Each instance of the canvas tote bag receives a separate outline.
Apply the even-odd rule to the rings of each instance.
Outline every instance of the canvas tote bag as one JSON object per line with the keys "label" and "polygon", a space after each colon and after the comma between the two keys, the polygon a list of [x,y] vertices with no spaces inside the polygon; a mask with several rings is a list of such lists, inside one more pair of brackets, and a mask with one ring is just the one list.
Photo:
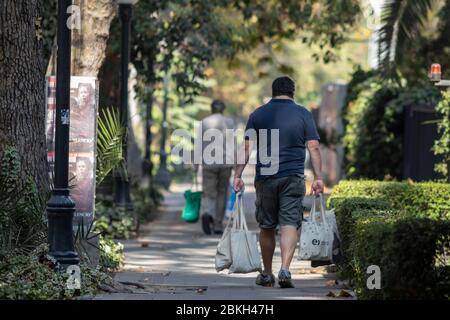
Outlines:
{"label": "canvas tote bag", "polygon": [[232,263],[229,269],[229,273],[249,273],[257,271],[261,271],[261,260],[257,245],[257,241],[256,234],[248,230],[243,205],[242,195],[238,197],[237,210],[238,213],[233,222],[233,227],[231,230],[231,245]]}
{"label": "canvas tote bag", "polygon": [[[301,260],[328,261],[332,261],[333,249],[333,244],[334,236],[333,227],[330,223],[330,219],[326,217],[325,208],[322,196],[314,198],[313,204],[308,219],[302,223],[300,240],[299,243],[299,252],[298,259]],[[318,213],[316,210],[316,202],[317,198],[320,198],[320,205]]]}
{"label": "canvas tote bag", "polygon": [[231,219],[229,219],[223,235],[217,247],[215,261],[216,271],[221,271],[225,269],[229,269],[229,273],[248,273],[256,271],[261,271],[261,261],[259,252],[257,246],[256,234],[248,230],[248,229],[243,208],[242,193],[237,195],[236,207]]}
{"label": "canvas tote bag", "polygon": [[219,272],[230,267],[232,262],[231,245],[231,228],[232,224],[230,223],[236,216],[237,211],[236,209],[228,220],[225,229],[216,249],[215,264],[215,268],[217,272]]}

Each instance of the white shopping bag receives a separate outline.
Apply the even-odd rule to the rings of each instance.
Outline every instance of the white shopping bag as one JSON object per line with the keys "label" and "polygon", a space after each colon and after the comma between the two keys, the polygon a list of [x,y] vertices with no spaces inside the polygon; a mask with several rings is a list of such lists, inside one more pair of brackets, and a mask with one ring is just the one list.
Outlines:
{"label": "white shopping bag", "polygon": [[320,207],[319,212],[316,212],[316,196],[314,199],[310,214],[307,220],[302,223],[301,233],[299,245],[299,252],[298,259],[301,260],[327,261],[331,261],[333,256],[333,242],[334,236],[333,227],[329,217],[328,219],[325,212],[325,205],[323,201],[322,194],[318,197],[320,200]]}
{"label": "white shopping bag", "polygon": [[[257,242],[256,235],[248,230],[243,207],[242,195],[240,193],[237,197],[235,210],[230,220],[228,221],[227,226],[217,248],[215,262],[217,272],[228,268],[230,273],[248,273],[256,271],[261,271],[261,261],[259,252],[257,246]],[[233,220],[231,228],[230,225],[230,221]]]}
{"label": "white shopping bag", "polygon": [[228,219],[226,227],[224,231],[221,239],[218,244],[216,251],[215,262],[215,267],[217,272],[219,272],[230,267],[232,262],[231,247],[231,230],[230,226],[231,226],[230,222],[233,218],[234,214]]}

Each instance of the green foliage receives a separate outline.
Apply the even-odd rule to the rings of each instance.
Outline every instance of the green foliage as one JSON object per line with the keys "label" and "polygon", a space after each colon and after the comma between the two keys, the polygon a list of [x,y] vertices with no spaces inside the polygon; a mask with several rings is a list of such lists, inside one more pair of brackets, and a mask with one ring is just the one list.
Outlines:
{"label": "green foliage", "polygon": [[[248,51],[262,44],[274,45],[285,39],[297,39],[299,35],[303,43],[316,46],[320,51],[313,56],[326,62],[335,60],[337,55],[333,51],[346,41],[346,34],[358,20],[360,12],[360,2],[355,0],[340,2],[324,0],[314,2],[306,1],[269,1],[265,0],[245,1],[207,1],[185,0],[161,1],[139,1],[135,6],[133,17],[132,61],[137,70],[139,95],[145,103],[151,99],[153,89],[159,85],[166,70],[171,70],[176,86],[176,90],[189,102],[203,90],[202,79],[206,79],[205,69],[215,59],[221,57],[231,59],[239,52]],[[120,42],[120,31],[117,18],[113,23],[109,44],[110,56],[117,56]],[[288,72],[292,70],[291,66],[283,63],[278,65],[280,72]],[[300,34],[299,30],[309,30]]]}
{"label": "green foliage", "polygon": [[[419,183],[368,181],[342,181],[334,188],[327,205],[335,208],[337,221],[342,240],[343,258],[338,265],[340,277],[351,279],[359,299],[432,299],[448,297],[450,293],[450,261],[448,255],[450,248],[450,185],[442,183]],[[381,290],[368,290],[366,284],[368,276],[367,269],[370,265],[378,265],[381,269]]]}
{"label": "green foliage", "polygon": [[133,206],[132,210],[116,206],[111,199],[102,199],[102,201],[96,203],[95,224],[94,231],[99,233],[106,239],[128,239],[136,235],[139,230],[140,224],[149,222],[154,218],[157,207],[163,202],[163,194],[155,187],[142,186],[141,181],[135,181],[131,180],[131,186],[130,190]]}
{"label": "green foliage", "polygon": [[132,235],[135,230],[135,223],[134,219],[130,214],[129,210],[125,208],[112,206],[105,203],[97,203],[95,217],[96,215],[95,231],[99,232],[105,239],[129,239]]}
{"label": "green foliage", "polygon": [[22,189],[18,189],[20,176],[21,165],[19,156],[15,148],[6,146],[3,151],[0,168],[0,256],[15,251],[19,251],[25,253],[34,249],[40,244],[45,242],[47,229],[45,219],[46,195],[39,194],[35,185],[31,181]]}
{"label": "green foliage", "polygon": [[163,199],[163,195],[157,188],[153,187],[144,187],[139,183],[133,183],[132,188],[131,194],[133,205],[133,209],[137,214],[140,223],[145,223],[151,221],[155,217],[155,213],[158,206],[162,203]]}
{"label": "green foliage", "polygon": [[349,96],[344,110],[346,127],[343,142],[346,149],[346,171],[349,178],[390,179],[402,179],[403,147],[403,126],[404,118],[403,113],[405,109],[413,106],[418,107],[433,108],[439,100],[439,91],[432,86],[417,88],[401,88],[398,84],[390,82],[384,82],[376,75],[357,70],[352,81],[354,84],[360,79],[368,79],[362,83],[350,86]]}
{"label": "green foliage", "polygon": [[120,270],[124,263],[124,248],[122,244],[111,239],[105,238],[101,236],[99,241],[100,247],[100,260],[99,264],[102,271],[107,272],[114,272]]}
{"label": "green foliage", "polygon": [[381,22],[382,26],[379,41],[381,64],[384,76],[395,77],[399,74],[411,84],[427,83],[429,80],[427,76],[429,65],[434,62],[439,62],[444,66],[450,67],[450,39],[448,35],[450,24],[450,1],[424,0],[405,1],[397,0],[393,1],[386,1],[382,13]]}
{"label": "green foliage", "polygon": [[346,119],[347,123],[343,143],[347,150],[346,157],[346,169],[347,175],[351,178],[356,178],[363,177],[375,179],[382,179],[389,175],[393,177],[400,177],[401,149],[401,142],[402,124],[401,111],[391,112],[387,111],[387,103],[398,97],[399,93],[398,87],[394,85],[384,86],[377,80],[370,79],[366,89],[361,91],[354,103],[348,107]]}
{"label": "green foliage", "polygon": [[363,197],[387,201],[392,210],[402,210],[407,212],[416,217],[424,217],[441,220],[450,219],[450,184],[445,183],[425,182],[418,183],[375,181],[354,180],[342,181],[333,188],[333,192],[329,199],[329,204],[333,203],[335,198],[358,198]]}
{"label": "green foliage", "polygon": [[48,249],[46,245],[41,245],[33,251],[28,254],[22,254],[16,251],[8,254],[0,259],[0,299],[9,299],[14,300],[23,299],[32,300],[37,299],[41,300],[48,299],[70,299],[80,295],[93,295],[98,291],[100,283],[108,279],[107,275],[84,264],[80,264],[81,278],[81,290],[77,290],[67,289],[67,284],[68,274],[57,272],[58,265],[54,258],[48,255]]}
{"label": "green foliage", "polygon": [[42,25],[44,53],[44,59],[46,66],[52,54],[53,46],[56,41],[57,19],[57,0],[47,0],[42,2],[43,4],[43,10]]}
{"label": "green foliage", "polygon": [[436,110],[442,117],[438,124],[438,132],[440,136],[439,139],[436,140],[432,149],[435,155],[442,155],[443,157],[442,161],[435,165],[435,171],[447,177],[449,173],[448,171],[448,167],[450,160],[450,92],[447,91],[442,93],[443,100],[437,105]]}
{"label": "green foliage", "polygon": [[361,92],[369,89],[372,82],[377,81],[378,74],[376,70],[365,71],[358,64],[351,75],[351,79],[347,84],[347,90],[346,97],[344,105],[342,112],[343,122],[345,127],[347,124],[347,114],[348,110],[357,99]]}
{"label": "green foliage", "polygon": [[98,119],[97,142],[96,184],[99,185],[103,180],[112,170],[121,166],[122,168],[121,172],[123,172],[126,176],[126,166],[124,165],[125,161],[123,155],[123,138],[126,133],[126,128],[122,125],[118,111],[118,110],[112,108],[102,110],[102,116]]}
{"label": "green foliage", "polygon": [[338,265],[338,272],[341,278],[353,278],[353,268],[350,263],[351,261],[351,245],[354,241],[354,227],[356,219],[356,212],[364,210],[369,212],[373,212],[376,210],[388,210],[389,205],[387,201],[376,199],[353,197],[344,197],[346,196],[338,197],[331,197],[329,201],[329,206],[335,208],[336,212],[336,219],[341,237],[342,255],[342,259]]}
{"label": "green foliage", "polygon": [[[436,221],[424,218],[389,219],[366,216],[361,211],[361,218],[355,223],[355,234],[352,251],[355,274],[355,290],[359,299],[450,299],[450,262],[445,254],[450,250],[450,221]],[[365,270],[371,265],[379,265],[381,272],[381,290],[369,290],[366,284],[368,275]]]}
{"label": "green foliage", "polygon": [[380,39],[381,49],[379,53],[382,62],[386,72],[392,72],[391,67],[399,60],[405,58],[401,54],[403,49],[411,43],[418,34],[420,27],[424,27],[424,22],[433,5],[434,0],[404,1],[397,0],[386,2],[383,7],[382,20],[382,27],[380,31]]}

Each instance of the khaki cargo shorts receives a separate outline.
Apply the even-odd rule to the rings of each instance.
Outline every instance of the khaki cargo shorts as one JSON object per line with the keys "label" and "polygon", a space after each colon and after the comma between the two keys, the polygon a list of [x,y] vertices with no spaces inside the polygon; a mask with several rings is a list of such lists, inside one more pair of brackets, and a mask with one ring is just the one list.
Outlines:
{"label": "khaki cargo shorts", "polygon": [[303,217],[303,207],[302,203],[305,193],[305,180],[303,174],[283,177],[268,177],[255,181],[256,195],[256,219],[261,229],[274,229],[278,225],[282,226],[289,225],[294,226],[299,230]]}

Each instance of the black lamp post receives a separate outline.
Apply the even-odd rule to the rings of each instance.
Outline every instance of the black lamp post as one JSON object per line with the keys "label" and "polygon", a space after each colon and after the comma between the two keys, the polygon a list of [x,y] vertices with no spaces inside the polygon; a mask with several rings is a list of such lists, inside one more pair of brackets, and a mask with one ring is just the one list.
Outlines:
{"label": "black lamp post", "polygon": [[169,188],[171,181],[170,174],[167,169],[167,154],[165,150],[165,146],[167,137],[167,132],[168,126],[167,119],[168,97],[168,91],[169,79],[170,75],[166,69],[164,80],[164,85],[163,115],[162,130],[160,148],[160,165],[157,173],[155,177],[155,182],[160,185],[167,189]]}
{"label": "black lamp post", "polygon": [[67,27],[67,22],[70,16],[68,9],[72,4],[72,0],[58,0],[57,51],[56,107],[55,151],[54,186],[51,197],[47,203],[48,233],[49,252],[60,264],[64,270],[70,265],[76,265],[80,262],[78,255],[74,248],[73,231],[73,218],[75,210],[75,204],[69,194],[68,182],[69,160],[68,156],[69,150],[70,105],[71,30]]}
{"label": "black lamp post", "polygon": [[[121,75],[120,90],[121,94],[120,117],[122,124],[128,129],[128,83],[129,71],[128,67],[130,59],[130,34],[131,26],[132,6],[139,0],[118,0],[119,6],[119,14],[122,25],[121,44]],[[130,197],[129,182],[125,177],[125,175],[116,173],[115,179],[114,202],[119,206],[127,208],[131,208],[132,206]],[[125,133],[123,143],[123,156],[126,162],[127,158],[127,133]]]}
{"label": "black lamp post", "polygon": [[148,102],[146,110],[146,126],[145,130],[146,134],[145,141],[145,152],[144,159],[142,164],[143,176],[145,177],[149,177],[151,183],[153,165],[151,159],[151,152],[152,136],[151,129],[153,122],[152,112],[153,106],[153,87],[148,87]]}

